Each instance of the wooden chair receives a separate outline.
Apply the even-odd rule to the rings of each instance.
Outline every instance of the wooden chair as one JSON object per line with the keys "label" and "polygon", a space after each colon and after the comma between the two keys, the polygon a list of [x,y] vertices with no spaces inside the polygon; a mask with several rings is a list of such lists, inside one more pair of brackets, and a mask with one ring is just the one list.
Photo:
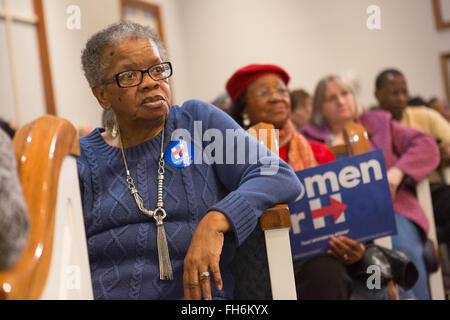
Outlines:
{"label": "wooden chair", "polygon": [[23,127],[15,134],[13,143],[18,164],[19,176],[30,219],[30,235],[22,256],[13,268],[0,273],[0,299],[89,299],[93,298],[80,194],[75,156],[80,154],[76,129],[68,121],[51,116],[44,116]]}
{"label": "wooden chair", "polygon": [[[370,151],[370,146],[367,133],[364,129],[362,125],[355,123],[351,123],[345,127],[344,136],[346,141],[346,145],[329,146],[330,150],[336,155],[356,155]],[[438,244],[430,190],[428,179],[426,178],[418,183],[416,188],[416,192],[419,202],[426,214],[430,226],[429,237],[438,249]],[[429,279],[430,293],[433,300],[441,300],[445,299],[442,272],[440,266],[439,266],[437,271],[429,274]],[[386,237],[375,240],[375,243],[386,248],[392,248],[392,244],[391,237]],[[394,299],[398,299],[397,293],[394,289],[394,284],[390,281],[391,297]],[[438,258],[438,250],[436,249],[436,255]]]}
{"label": "wooden chair", "polygon": [[[236,280],[237,291],[242,291],[245,293],[236,295],[236,299],[263,299],[286,300],[295,300],[297,299],[291,250],[289,236],[289,231],[291,224],[289,210],[287,204],[280,204],[266,210],[260,218],[260,228],[256,228],[242,246],[242,252],[238,251],[236,259],[242,267],[237,266],[233,273]],[[273,125],[261,123],[250,128],[248,133],[278,155],[278,146]],[[246,275],[241,275],[243,271]]]}

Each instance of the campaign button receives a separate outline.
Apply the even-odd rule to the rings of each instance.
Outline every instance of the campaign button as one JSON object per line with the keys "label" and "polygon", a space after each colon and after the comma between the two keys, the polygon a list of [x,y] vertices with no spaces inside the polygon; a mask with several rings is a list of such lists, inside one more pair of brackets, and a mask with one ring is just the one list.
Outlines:
{"label": "campaign button", "polygon": [[165,154],[165,160],[172,166],[180,168],[189,166],[193,163],[194,155],[194,150],[192,145],[188,142],[184,140],[175,140],[170,143],[168,148]]}

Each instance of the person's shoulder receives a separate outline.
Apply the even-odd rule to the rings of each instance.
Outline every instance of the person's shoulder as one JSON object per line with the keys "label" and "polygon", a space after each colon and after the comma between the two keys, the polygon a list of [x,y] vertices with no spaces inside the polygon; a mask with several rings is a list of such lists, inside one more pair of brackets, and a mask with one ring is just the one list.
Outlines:
{"label": "person's shoulder", "polygon": [[99,139],[101,139],[101,133],[105,130],[103,129],[98,127],[93,130],[87,135],[82,137],[79,139],[80,145],[86,146],[87,145],[94,144],[92,143],[98,142]]}
{"label": "person's shoulder", "polygon": [[201,121],[206,120],[212,116],[218,117],[225,116],[224,112],[215,106],[207,102],[193,99],[194,100],[189,100],[185,102],[180,106],[175,105],[171,107],[171,112],[175,114],[177,118],[182,119],[180,118],[186,117],[195,121]]}
{"label": "person's shoulder", "polygon": [[377,131],[377,129],[383,129],[390,125],[393,121],[392,114],[385,110],[378,109],[374,110],[369,110],[362,113],[358,120],[366,129],[370,128],[371,131]]}
{"label": "person's shoulder", "polygon": [[185,102],[180,106],[182,107],[178,107],[181,112],[186,112],[192,114],[196,114],[194,115],[200,114],[200,115],[211,112],[216,112],[217,108],[209,103],[199,100],[193,99]]}
{"label": "person's shoulder", "polygon": [[408,114],[413,116],[415,117],[428,116],[429,114],[429,112],[428,111],[433,109],[423,106],[407,106],[404,111],[404,114]]}
{"label": "person's shoulder", "polygon": [[103,137],[102,136],[102,132],[104,132],[103,128],[98,127],[93,130],[87,135],[82,137],[79,139],[80,151],[80,157],[77,158],[78,160],[83,159],[89,155],[90,154],[96,152],[93,150],[97,150],[99,146],[101,147],[104,143]]}
{"label": "person's shoulder", "polygon": [[409,113],[415,117],[423,119],[430,119],[434,120],[438,118],[442,118],[444,119],[442,115],[437,111],[431,108],[424,106],[422,107],[407,107],[404,111]]}
{"label": "person's shoulder", "polygon": [[361,120],[365,120],[386,121],[390,121],[392,118],[392,116],[390,112],[383,110],[379,109],[376,109],[372,110],[368,110],[362,113],[362,115],[360,117]]}
{"label": "person's shoulder", "polygon": [[323,141],[327,138],[329,133],[329,129],[328,128],[324,126],[320,126],[313,124],[309,124],[302,126],[298,131],[308,139],[318,140]]}
{"label": "person's shoulder", "polygon": [[317,126],[313,124],[307,124],[303,126],[298,130],[298,131],[303,134],[304,134],[317,131],[321,129]]}

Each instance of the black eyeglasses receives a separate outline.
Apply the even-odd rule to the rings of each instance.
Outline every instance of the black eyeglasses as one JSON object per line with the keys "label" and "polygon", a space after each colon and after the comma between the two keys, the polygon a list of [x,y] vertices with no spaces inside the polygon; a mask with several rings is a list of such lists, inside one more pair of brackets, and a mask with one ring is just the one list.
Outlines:
{"label": "black eyeglasses", "polygon": [[168,78],[173,74],[171,62],[164,62],[159,64],[154,65],[145,70],[132,70],[120,72],[108,79],[103,82],[104,85],[116,81],[117,85],[121,88],[127,88],[137,86],[141,84],[143,80],[144,73],[146,73],[155,81],[163,80]]}

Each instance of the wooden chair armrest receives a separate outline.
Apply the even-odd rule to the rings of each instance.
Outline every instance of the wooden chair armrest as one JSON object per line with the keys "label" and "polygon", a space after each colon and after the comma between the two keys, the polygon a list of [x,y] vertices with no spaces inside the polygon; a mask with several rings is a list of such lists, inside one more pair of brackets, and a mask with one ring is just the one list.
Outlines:
{"label": "wooden chair armrest", "polygon": [[350,154],[350,149],[349,151],[348,145],[344,144],[340,145],[335,145],[333,146],[329,145],[327,146],[332,153],[336,156],[342,155],[346,155]]}
{"label": "wooden chair armrest", "polygon": [[288,206],[285,204],[278,204],[268,209],[261,215],[260,219],[260,223],[262,230],[268,230],[285,228],[289,228],[291,225],[290,215]]}

